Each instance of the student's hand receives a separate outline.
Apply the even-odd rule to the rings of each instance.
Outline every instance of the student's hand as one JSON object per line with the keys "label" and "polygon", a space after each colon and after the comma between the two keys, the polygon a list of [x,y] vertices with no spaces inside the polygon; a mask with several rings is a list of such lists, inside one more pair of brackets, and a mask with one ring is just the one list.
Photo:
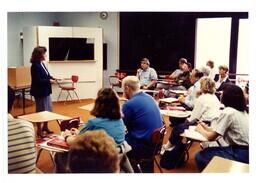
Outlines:
{"label": "student's hand", "polygon": [[138,77],[139,73],[143,70],[140,68],[138,69],[137,70],[137,75]]}
{"label": "student's hand", "polygon": [[79,132],[79,130],[75,128],[71,128],[70,131],[72,135],[77,135]]}
{"label": "student's hand", "polygon": [[184,103],[185,101],[185,97],[182,95],[178,97],[178,100],[180,103]]}
{"label": "student's hand", "polygon": [[142,89],[146,89],[145,90],[149,88],[147,87],[146,85],[142,87]]}
{"label": "student's hand", "polygon": [[50,83],[53,84],[57,84],[57,81],[54,79],[50,79]]}
{"label": "student's hand", "polygon": [[64,138],[68,136],[72,135],[71,131],[66,129],[63,134],[63,136]]}
{"label": "student's hand", "polygon": [[203,130],[204,132],[204,128],[201,124],[200,122],[196,127],[195,130],[196,131],[200,133],[202,133]]}

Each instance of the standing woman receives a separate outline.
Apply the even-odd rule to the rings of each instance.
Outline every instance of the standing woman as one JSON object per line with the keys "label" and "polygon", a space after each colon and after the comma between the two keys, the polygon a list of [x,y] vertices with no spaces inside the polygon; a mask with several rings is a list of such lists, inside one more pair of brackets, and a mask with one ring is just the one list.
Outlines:
{"label": "standing woman", "polygon": [[[47,50],[45,47],[39,46],[34,48],[30,61],[32,63],[31,68],[31,81],[32,79],[30,94],[35,97],[36,107],[36,112],[47,111],[52,111],[52,103],[50,95],[52,92],[51,83],[56,83],[56,79],[51,76],[43,62],[45,59],[45,54]],[[41,123],[37,123],[37,135],[42,137],[43,133],[54,133],[48,129],[48,125],[46,121],[45,123],[44,121],[42,129],[41,127]]]}

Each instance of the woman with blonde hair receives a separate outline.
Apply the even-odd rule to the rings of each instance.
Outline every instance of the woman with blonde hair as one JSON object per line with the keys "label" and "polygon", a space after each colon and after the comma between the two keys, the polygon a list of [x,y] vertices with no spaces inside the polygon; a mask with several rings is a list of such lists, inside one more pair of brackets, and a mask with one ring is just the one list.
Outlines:
{"label": "woman with blonde hair", "polygon": [[182,140],[182,136],[181,138],[180,135],[184,130],[189,128],[190,125],[196,125],[198,121],[202,121],[209,124],[213,121],[217,119],[218,119],[220,111],[219,111],[221,104],[215,94],[215,82],[211,79],[207,77],[205,77],[200,79],[200,93],[201,93],[195,101],[195,104],[190,117],[185,120],[185,122],[177,126],[174,126],[168,142],[167,144],[163,145],[163,150],[169,149],[170,151],[176,145],[180,144]]}

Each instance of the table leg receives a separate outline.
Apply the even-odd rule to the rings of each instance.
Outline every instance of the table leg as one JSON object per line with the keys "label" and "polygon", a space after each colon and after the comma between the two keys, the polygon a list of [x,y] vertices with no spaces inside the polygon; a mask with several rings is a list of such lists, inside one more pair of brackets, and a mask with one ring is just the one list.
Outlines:
{"label": "table leg", "polygon": [[22,103],[23,110],[23,114],[25,114],[25,89],[22,89],[22,95],[23,105]]}

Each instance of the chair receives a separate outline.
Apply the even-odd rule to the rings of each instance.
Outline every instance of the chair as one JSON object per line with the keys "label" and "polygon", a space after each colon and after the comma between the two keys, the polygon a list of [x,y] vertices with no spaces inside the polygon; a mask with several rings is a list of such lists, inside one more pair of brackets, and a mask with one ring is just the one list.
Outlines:
{"label": "chair", "polygon": [[61,133],[62,132],[66,130],[66,129],[69,130],[72,128],[76,128],[78,129],[81,124],[82,124],[81,119],[80,117],[76,117],[66,120],[57,120],[57,121],[59,125]]}
{"label": "chair", "polygon": [[126,75],[126,73],[120,72],[115,72],[115,75],[113,75],[109,76],[109,83],[112,89],[114,89],[114,87],[119,88],[121,88],[122,80]]}
{"label": "chair", "polygon": [[121,88],[121,83],[122,81],[116,76],[115,75],[111,75],[110,77],[109,75],[109,83],[111,88],[114,89],[114,87]]}
{"label": "chair", "polygon": [[76,75],[72,75],[71,78],[67,79],[64,80],[71,81],[71,85],[67,85],[63,83],[61,83],[57,81],[58,84],[61,89],[57,100],[58,102],[61,95],[62,91],[67,91],[66,101],[67,101],[69,96],[72,101],[73,99],[71,95],[70,91],[73,91],[75,94],[79,102],[80,102],[80,100],[75,90],[76,90],[76,86],[75,85],[78,81],[79,77]]}
{"label": "chair", "polygon": [[153,153],[151,157],[147,159],[142,159],[137,162],[137,166],[138,170],[142,173],[141,166],[140,164],[143,162],[147,161],[151,161],[155,162],[157,166],[161,173],[163,173],[163,171],[159,163],[156,158],[156,156],[159,156],[161,151],[161,149],[163,142],[164,136],[166,132],[166,126],[164,125],[160,128],[158,128],[154,130],[151,136],[151,141],[154,147],[154,149]]}

